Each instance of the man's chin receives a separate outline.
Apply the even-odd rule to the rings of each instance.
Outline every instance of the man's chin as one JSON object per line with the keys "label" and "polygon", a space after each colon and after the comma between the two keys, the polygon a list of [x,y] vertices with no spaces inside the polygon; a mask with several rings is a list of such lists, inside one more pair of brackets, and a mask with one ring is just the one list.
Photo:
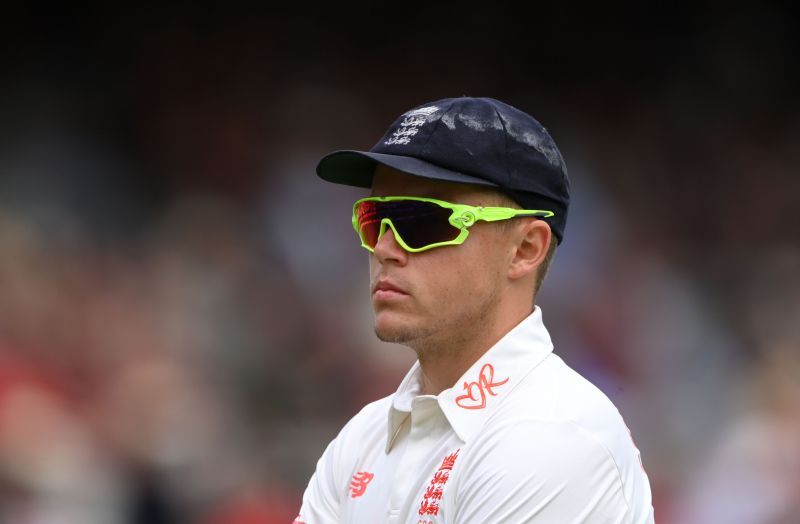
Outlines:
{"label": "man's chin", "polygon": [[376,313],[374,328],[376,335],[381,341],[393,343],[406,344],[418,338],[420,334],[420,330],[407,318],[403,318],[399,315],[387,312]]}

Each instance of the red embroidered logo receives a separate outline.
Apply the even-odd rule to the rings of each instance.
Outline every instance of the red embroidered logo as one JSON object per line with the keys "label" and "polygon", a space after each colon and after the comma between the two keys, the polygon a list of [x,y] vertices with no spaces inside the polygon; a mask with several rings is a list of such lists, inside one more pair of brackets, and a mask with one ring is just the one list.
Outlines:
{"label": "red embroidered logo", "polygon": [[359,471],[354,475],[350,485],[350,493],[352,498],[356,498],[363,495],[366,489],[368,484],[372,481],[374,477],[374,473],[364,472]]}
{"label": "red embroidered logo", "polygon": [[305,523],[302,519],[302,515],[298,515],[295,519],[292,524],[305,524]]}
{"label": "red embroidered logo", "polygon": [[438,515],[439,511],[439,506],[443,493],[444,486],[449,479],[449,475],[457,458],[460,448],[453,453],[444,458],[439,468],[434,474],[423,496],[418,513],[420,516],[429,515]]}
{"label": "red embroidered logo", "polygon": [[494,382],[494,369],[492,365],[488,363],[481,368],[477,381],[471,382],[464,382],[464,386],[465,394],[458,396],[455,401],[458,406],[467,409],[482,409],[486,406],[487,394],[494,396],[498,395],[492,388],[498,387],[508,382],[508,378],[498,382]]}

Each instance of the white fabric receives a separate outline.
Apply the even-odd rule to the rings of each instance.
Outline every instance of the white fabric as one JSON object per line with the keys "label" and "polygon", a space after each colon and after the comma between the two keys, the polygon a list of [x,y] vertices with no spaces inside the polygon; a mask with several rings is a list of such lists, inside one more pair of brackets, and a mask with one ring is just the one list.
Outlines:
{"label": "white fabric", "polygon": [[637,450],[617,409],[602,392],[570,368],[554,353],[538,308],[488,351],[449,389],[436,396],[421,394],[421,372],[418,363],[413,366],[394,395],[369,404],[347,423],[323,454],[305,492],[301,512],[295,522],[311,524],[334,523],[474,524],[485,523],[654,523],[650,486]]}

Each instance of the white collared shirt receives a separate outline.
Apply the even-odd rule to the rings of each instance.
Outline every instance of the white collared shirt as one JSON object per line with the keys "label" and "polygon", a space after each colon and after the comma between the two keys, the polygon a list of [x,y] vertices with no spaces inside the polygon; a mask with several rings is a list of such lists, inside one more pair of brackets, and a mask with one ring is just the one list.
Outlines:
{"label": "white collared shirt", "polygon": [[630,434],[617,409],[602,392],[570,368],[552,352],[552,344],[538,308],[485,353],[452,388],[434,395],[421,395],[422,377],[418,362],[412,367],[394,395],[369,404],[347,423],[323,454],[305,492],[301,511],[295,522],[311,524],[345,523],[462,524],[495,523],[650,523],[654,521],[649,482]]}

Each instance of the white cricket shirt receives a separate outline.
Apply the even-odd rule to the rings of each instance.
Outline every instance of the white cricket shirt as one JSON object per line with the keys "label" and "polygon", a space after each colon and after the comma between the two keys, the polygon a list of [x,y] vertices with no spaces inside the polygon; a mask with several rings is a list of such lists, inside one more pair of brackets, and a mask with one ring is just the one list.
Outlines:
{"label": "white cricket shirt", "polygon": [[491,523],[654,523],[649,482],[630,434],[617,409],[602,392],[566,365],[552,350],[552,344],[538,308],[489,350],[449,389],[434,395],[420,395],[422,379],[418,362],[412,367],[395,394],[368,405],[345,425],[323,454],[305,492],[301,511],[294,523],[318,524],[339,523],[468,524]]}

